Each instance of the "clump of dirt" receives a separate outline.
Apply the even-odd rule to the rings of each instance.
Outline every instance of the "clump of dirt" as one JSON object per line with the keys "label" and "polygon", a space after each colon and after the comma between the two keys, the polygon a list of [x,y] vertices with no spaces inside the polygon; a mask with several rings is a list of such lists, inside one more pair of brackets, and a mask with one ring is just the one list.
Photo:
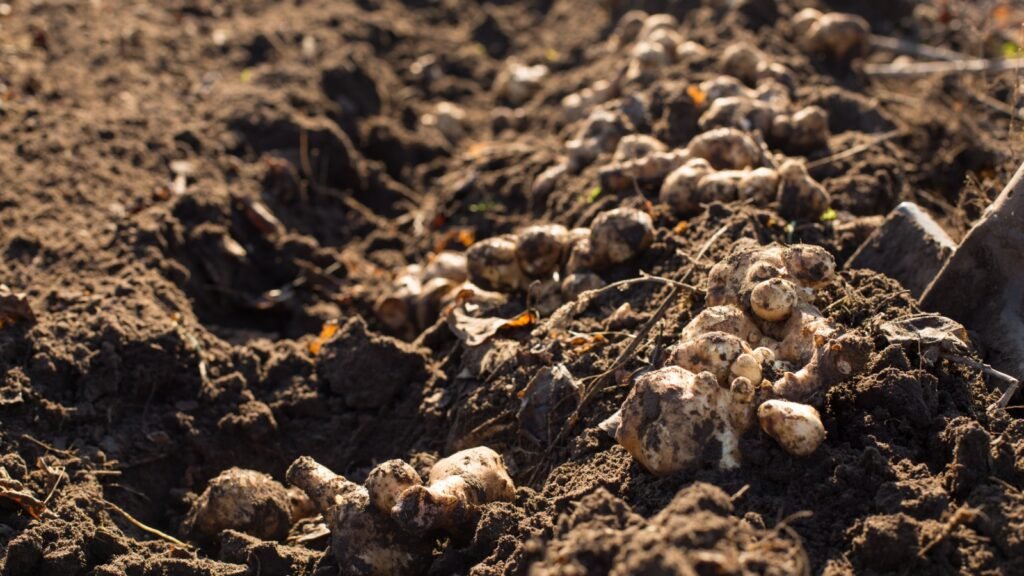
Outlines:
{"label": "clump of dirt", "polygon": [[[1011,5],[767,1],[593,2],[566,0],[501,2],[186,0],[143,6],[122,0],[85,3],[14,1],[0,8],[0,274],[0,574],[325,574],[338,572],[322,517],[291,518],[270,535],[228,529],[197,537],[188,515],[217,476],[236,466],[282,482],[290,462],[307,455],[359,485],[378,462],[402,457],[422,476],[442,457],[483,444],[500,453],[517,488],[515,501],[480,505],[469,533],[441,539],[424,574],[582,574],[1024,572],[1024,430],[1017,398],[1004,410],[987,410],[1001,392],[980,371],[887,336],[883,324],[921,312],[911,294],[884,275],[842,267],[887,212],[904,200],[917,202],[958,239],[976,220],[1019,160],[1013,75],[874,78],[862,66],[899,57],[876,40],[851,59],[802,49],[797,13],[809,5],[866,17],[873,33],[990,58],[1005,54],[1024,15]],[[756,427],[741,437],[739,468],[692,467],[663,477],[646,472],[606,430],[639,375],[670,363],[680,330],[705,309],[708,272],[737,245],[811,243],[827,249],[843,272],[813,295],[813,305],[864,347],[866,367],[807,400],[819,409],[827,438],[812,455],[795,458]],[[375,305],[411,269],[425,270],[442,250],[462,252],[478,241],[540,223],[560,224],[573,239],[557,268],[588,288],[625,282],[575,301],[553,276],[503,295],[453,282],[436,289],[439,303],[410,333],[383,322]],[[802,184],[827,211],[782,208],[783,196],[746,196],[739,184],[755,165],[722,169],[689,146],[694,137],[724,123],[767,179],[795,161]],[[587,258],[585,229],[615,208],[627,208],[654,228],[636,255],[597,266]],[[663,182],[695,161],[711,195],[688,214],[661,202]],[[502,324],[477,346],[449,327],[452,307],[464,316]],[[797,117],[819,119],[828,118],[807,141],[793,140]],[[783,367],[764,366],[769,382],[783,377]]]}

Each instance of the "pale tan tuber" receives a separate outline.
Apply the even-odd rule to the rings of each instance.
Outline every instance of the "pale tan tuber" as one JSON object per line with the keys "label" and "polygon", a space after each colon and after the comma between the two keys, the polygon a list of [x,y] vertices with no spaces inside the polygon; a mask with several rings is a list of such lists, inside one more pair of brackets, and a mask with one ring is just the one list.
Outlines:
{"label": "pale tan tuber", "polygon": [[433,255],[429,257],[426,264],[423,268],[422,276],[423,282],[428,282],[433,279],[440,278],[451,280],[457,282],[462,282],[468,279],[467,264],[467,258],[465,253],[445,250]]}
{"label": "pale tan tuber", "polygon": [[755,315],[764,320],[775,322],[783,321],[790,316],[798,301],[797,289],[792,282],[782,278],[770,278],[754,285],[751,291],[750,298],[751,308]]}
{"label": "pale tan tuber", "polygon": [[484,289],[505,292],[514,292],[524,289],[527,284],[527,280],[519,264],[517,256],[517,238],[512,235],[501,235],[479,241],[470,246],[466,253],[468,274],[471,281]]}
{"label": "pale tan tuber", "polygon": [[421,485],[422,481],[415,469],[405,461],[398,459],[394,459],[383,462],[371,470],[365,482],[365,486],[371,502],[376,509],[385,514],[390,514],[402,492],[413,486]]}
{"label": "pale tan tuber", "polygon": [[335,474],[309,457],[300,457],[289,467],[286,476],[289,483],[300,488],[310,497],[331,530],[331,548],[339,565],[349,573],[361,576],[383,576],[395,574],[422,574],[431,559],[433,542],[410,534],[401,529],[389,515],[378,510],[371,502],[367,489]]}
{"label": "pale tan tuber", "polygon": [[777,197],[779,182],[779,175],[773,168],[762,167],[745,172],[738,185],[738,200],[743,201],[750,201],[759,206],[765,206]]}
{"label": "pale tan tuber", "polygon": [[734,468],[739,465],[738,431],[732,420],[731,391],[720,386],[713,375],[707,372],[696,374],[677,366],[670,366],[638,376],[633,388],[622,406],[620,423],[616,431],[616,439],[646,470],[658,475],[665,475],[695,467],[706,461],[716,464],[720,468]]}
{"label": "pale tan tuber", "polygon": [[612,159],[615,162],[620,162],[642,158],[656,152],[666,152],[668,149],[667,145],[652,136],[641,134],[634,134],[625,136],[619,140]]}
{"label": "pale tan tuber", "polygon": [[729,169],[740,169],[759,166],[763,160],[763,156],[761,148],[749,135],[738,129],[731,127],[722,127],[705,132],[692,139],[687,148],[692,157],[705,158],[716,170]]}
{"label": "pale tan tuber", "polygon": [[622,207],[600,213],[591,224],[590,243],[597,262],[613,265],[629,261],[644,251],[652,244],[654,237],[654,226],[650,215],[638,209]]}
{"label": "pale tan tuber", "polygon": [[606,285],[605,281],[595,273],[582,271],[568,274],[562,281],[560,287],[563,300],[568,301],[574,300],[582,293],[590,290],[594,290],[602,288]]}
{"label": "pale tan tuber", "polygon": [[404,528],[416,533],[437,531],[458,532],[470,521],[480,505],[498,501],[512,501],[515,496],[515,487],[499,454],[487,447],[477,447],[458,452],[435,463],[430,472],[428,485],[414,485],[402,492],[392,510],[392,516]]}
{"label": "pale tan tuber", "polygon": [[262,472],[238,468],[230,468],[222,472],[210,481],[207,487],[192,505],[184,522],[185,531],[195,538],[206,541],[215,541],[222,531],[230,529],[246,533],[264,540],[282,540],[288,533],[293,516],[292,496],[281,484]]}
{"label": "pale tan tuber", "polygon": [[682,332],[681,341],[694,340],[704,333],[719,331],[739,337],[752,347],[760,346],[765,338],[760,329],[744,313],[741,309],[733,305],[719,305],[706,308],[689,322]]}
{"label": "pale tan tuber", "polygon": [[516,258],[521,269],[526,275],[532,278],[548,278],[555,272],[562,261],[570,239],[568,230],[563,226],[556,224],[543,224],[529,227],[520,232],[517,237],[515,249]]}
{"label": "pale tan tuber", "polygon": [[703,177],[713,172],[711,165],[703,158],[693,158],[682,166],[669,173],[662,184],[659,195],[659,200],[670,207],[675,214],[685,216],[696,213],[700,208],[701,198],[697,193],[698,184]]}
{"label": "pale tan tuber", "polygon": [[757,415],[762,430],[778,442],[781,447],[789,453],[798,456],[806,456],[812,454],[825,439],[826,433],[818,411],[811,406],[782,400],[769,400],[758,406]]}
{"label": "pale tan tuber", "polygon": [[814,9],[804,9],[794,17],[794,26],[798,44],[802,49],[812,52],[822,53],[836,60],[843,60],[866,52],[870,35],[870,26],[867,20],[857,15],[841,13],[830,13],[824,14]]}
{"label": "pale tan tuber", "polygon": [[761,364],[748,344],[742,339],[732,334],[720,331],[704,332],[693,339],[682,340],[677,346],[674,355],[675,364],[694,373],[709,372],[714,375],[719,385],[727,387],[735,377],[743,377],[758,384],[762,380]]}
{"label": "pale tan tuber", "polygon": [[500,95],[506,99],[514,106],[519,106],[529,99],[539,90],[541,81],[550,73],[547,66],[541,64],[533,65],[528,65],[515,60],[509,60],[504,68],[498,75],[495,81],[495,85]]}
{"label": "pale tan tuber", "polygon": [[746,43],[737,43],[727,46],[721,56],[721,64],[723,71],[727,74],[739,79],[748,85],[752,85],[756,82],[760,66],[764,58],[760,52]]}

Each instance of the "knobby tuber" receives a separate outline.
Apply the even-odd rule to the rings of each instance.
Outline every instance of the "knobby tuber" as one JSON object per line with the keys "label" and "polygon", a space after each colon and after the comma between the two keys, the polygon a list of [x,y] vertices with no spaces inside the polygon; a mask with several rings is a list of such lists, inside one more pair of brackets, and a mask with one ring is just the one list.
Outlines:
{"label": "knobby tuber", "polygon": [[752,399],[750,381],[738,378],[732,389],[722,387],[711,373],[703,372],[696,374],[678,366],[668,366],[639,376],[621,408],[621,419],[615,433],[616,438],[644,468],[657,475],[665,475],[689,468],[703,461],[710,461],[722,468],[733,468],[739,465],[739,436],[749,427],[751,418],[733,405],[732,397],[735,393],[746,407]]}
{"label": "knobby tuber", "polygon": [[265,540],[281,540],[287,535],[292,522],[301,518],[309,509],[302,496],[292,493],[265,473],[238,468],[229,468],[210,481],[203,493],[194,501],[184,522],[185,531],[195,538],[211,542],[216,541],[224,530],[237,530]]}
{"label": "knobby tuber", "polygon": [[763,402],[757,409],[758,420],[763,431],[778,442],[787,452],[799,456],[805,456],[814,452],[824,440],[826,433],[817,410],[811,406],[794,402],[774,399]]}
{"label": "knobby tuber", "polygon": [[422,574],[429,564],[434,542],[403,531],[390,516],[379,511],[372,503],[367,489],[335,474],[309,457],[300,457],[289,468],[286,475],[288,482],[306,492],[324,518],[331,532],[331,547],[339,565],[350,573],[367,576],[382,576],[394,574]]}
{"label": "knobby tuber", "polygon": [[420,533],[440,530],[451,533],[457,532],[470,522],[480,505],[491,502],[512,500],[515,496],[515,487],[499,454],[487,447],[477,447],[458,452],[435,463],[431,470],[427,485],[415,484],[402,491],[391,511],[393,517],[405,529]]}

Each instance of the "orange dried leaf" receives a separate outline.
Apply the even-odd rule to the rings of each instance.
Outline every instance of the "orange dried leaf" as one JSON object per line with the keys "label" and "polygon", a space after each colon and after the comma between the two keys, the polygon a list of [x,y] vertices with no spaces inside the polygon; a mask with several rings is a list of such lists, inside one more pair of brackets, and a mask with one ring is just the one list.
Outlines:
{"label": "orange dried leaf", "polygon": [[338,331],[339,327],[336,320],[329,320],[324,324],[318,338],[309,344],[309,350],[312,355],[316,356],[320,351],[323,345],[332,339]]}
{"label": "orange dried leaf", "polygon": [[703,106],[707,99],[707,95],[696,85],[693,84],[687,87],[687,93],[688,95],[697,107]]}
{"label": "orange dried leaf", "polygon": [[469,315],[464,305],[460,305],[453,309],[448,318],[448,324],[453,333],[468,346],[477,346],[484,343],[502,329],[526,327],[535,324],[538,319],[537,314],[529,309],[509,319],[490,317],[477,318]]}

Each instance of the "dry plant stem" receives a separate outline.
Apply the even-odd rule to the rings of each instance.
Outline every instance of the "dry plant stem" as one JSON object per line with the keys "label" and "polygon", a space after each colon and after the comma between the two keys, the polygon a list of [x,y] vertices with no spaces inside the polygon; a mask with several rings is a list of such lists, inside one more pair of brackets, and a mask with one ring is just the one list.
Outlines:
{"label": "dry plant stem", "polygon": [[144,524],[136,519],[127,512],[118,506],[102,498],[100,502],[118,513],[130,523],[137,528],[143,531],[158,537],[184,549],[189,550],[191,546],[161,531]]}
{"label": "dry plant stem", "polygon": [[1011,59],[965,59],[954,61],[900,63],[880,64],[866,64],[863,69],[866,75],[878,77],[902,77],[923,76],[935,74],[962,74],[1000,72],[1021,68],[1024,64],[1024,58],[1013,58]]}
{"label": "dry plant stem", "polygon": [[902,131],[894,130],[889,132],[881,134],[870,142],[864,143],[835,154],[809,162],[805,165],[809,171],[826,165],[858,155],[876,146],[894,138],[900,135]]}
{"label": "dry plant stem", "polygon": [[[588,387],[579,404],[555,438],[545,450],[544,461],[548,459],[553,450],[576,425],[583,410],[597,394],[607,386],[608,378],[629,361],[633,356],[636,350],[649,332],[662,318],[677,295],[679,287],[672,281],[668,281],[672,288],[652,317],[643,325],[636,335],[608,369],[601,373],[592,377],[593,383]],[[668,280],[658,277],[645,277],[649,279]],[[538,471],[540,466],[533,470]],[[532,483],[534,473],[531,478]]]}
{"label": "dry plant stem", "polygon": [[1009,385],[998,401],[993,404],[991,408],[1005,409],[1008,404],[1017,391],[1020,385],[1020,381],[1012,376],[1002,372],[988,365],[962,356],[946,354],[946,358],[954,362],[969,366],[989,375],[1009,383]]}
{"label": "dry plant stem", "polygon": [[871,35],[869,41],[873,48],[883,49],[900,54],[935,60],[948,61],[956,61],[968,58],[965,54],[944,48],[927,45],[900,38],[895,38],[877,35]]}

